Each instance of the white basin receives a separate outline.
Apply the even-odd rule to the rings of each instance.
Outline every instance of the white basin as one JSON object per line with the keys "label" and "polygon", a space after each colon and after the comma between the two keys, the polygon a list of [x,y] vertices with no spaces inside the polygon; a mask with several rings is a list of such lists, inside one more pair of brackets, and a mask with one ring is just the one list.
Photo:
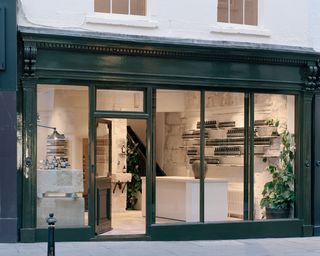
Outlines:
{"label": "white basin", "polygon": [[112,173],[112,182],[131,182],[132,176],[132,174],[130,173]]}

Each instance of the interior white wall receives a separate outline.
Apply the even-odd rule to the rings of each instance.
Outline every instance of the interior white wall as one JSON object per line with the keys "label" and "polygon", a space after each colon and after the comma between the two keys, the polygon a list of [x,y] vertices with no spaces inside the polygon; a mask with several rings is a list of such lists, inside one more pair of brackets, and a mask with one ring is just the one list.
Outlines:
{"label": "interior white wall", "polygon": [[[40,121],[38,124],[56,127],[58,132],[64,134],[68,142],[68,152],[69,162],[71,163],[71,167],[77,169],[82,169],[82,138],[88,138],[88,117],[89,113],[88,92],[85,88],[73,87],[73,89],[59,86],[54,87],[45,85],[38,89],[37,108],[40,117]],[[46,145],[47,135],[52,133],[53,130],[40,127],[38,127],[37,138],[37,159],[38,161],[46,159]]]}
{"label": "interior white wall", "polygon": [[[259,0],[259,27],[244,26],[231,26],[228,32],[224,31],[220,32],[215,31],[211,28],[226,24],[217,24],[217,10],[217,0],[188,1],[176,0],[147,0],[147,17],[137,17],[130,19],[125,16],[117,16],[116,19],[122,21],[116,25],[96,23],[89,23],[87,17],[93,14],[93,0],[70,0],[66,1],[62,0],[53,1],[49,0],[18,0],[18,24],[22,26],[73,30],[106,32],[129,35],[159,36],[161,37],[232,41],[274,44],[320,48],[319,33],[316,33],[319,27],[320,15],[318,11],[320,7],[319,1],[315,0],[284,0],[280,1],[274,0]],[[137,20],[146,23],[151,22],[154,26],[141,26],[133,25]],[[110,20],[110,15],[105,14],[98,16],[103,20]],[[248,30],[251,34],[247,34]]]}

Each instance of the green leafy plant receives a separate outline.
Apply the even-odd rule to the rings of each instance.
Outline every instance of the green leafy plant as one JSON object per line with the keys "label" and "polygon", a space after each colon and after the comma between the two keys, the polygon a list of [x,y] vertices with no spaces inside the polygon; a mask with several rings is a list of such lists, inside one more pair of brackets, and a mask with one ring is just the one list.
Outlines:
{"label": "green leafy plant", "polygon": [[267,119],[265,122],[266,125],[272,126],[279,127],[280,122],[279,121],[278,119]]}
{"label": "green leafy plant", "polygon": [[135,204],[136,204],[138,199],[137,198],[138,193],[142,191],[141,186],[142,182],[141,181],[141,175],[142,171],[141,164],[140,156],[137,147],[138,147],[138,143],[134,144],[130,143],[128,143],[127,148],[127,171],[131,173],[132,174],[132,178],[130,183],[128,183],[127,188],[127,209],[134,209]]}
{"label": "green leafy plant", "polygon": [[264,188],[262,193],[263,197],[260,202],[261,208],[267,208],[286,209],[291,207],[295,200],[294,181],[294,175],[293,164],[295,147],[294,138],[286,128],[280,133],[281,143],[281,147],[279,159],[279,163],[276,165],[269,165],[266,170],[272,175],[272,179],[264,185]]}

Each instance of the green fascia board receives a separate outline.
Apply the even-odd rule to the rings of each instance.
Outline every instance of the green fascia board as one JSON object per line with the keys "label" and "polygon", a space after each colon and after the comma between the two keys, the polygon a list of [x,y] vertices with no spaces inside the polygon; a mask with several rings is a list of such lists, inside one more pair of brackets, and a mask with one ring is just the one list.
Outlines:
{"label": "green fascia board", "polygon": [[302,80],[300,66],[285,66],[266,64],[261,64],[233,62],[210,61],[208,60],[198,61],[191,59],[167,59],[154,57],[136,56],[120,56],[100,54],[99,55],[86,52],[81,53],[72,51],[68,52],[64,51],[52,50],[48,51],[39,49],[38,54],[39,58],[36,64],[37,75],[41,78],[57,77],[64,78],[77,78],[83,81],[103,80],[107,81],[121,79],[122,81],[148,83],[154,83],[190,85],[211,85],[213,86],[217,84],[243,87],[249,84],[264,85],[268,87],[273,84],[278,85],[275,87],[290,85],[288,89],[294,86],[300,89],[304,85],[304,81]]}
{"label": "green fascia board", "polygon": [[212,88],[227,87],[241,90],[242,89],[268,90],[272,89],[288,91],[303,91],[308,78],[309,66],[315,67],[320,55],[310,48],[288,47],[271,45],[210,41],[168,39],[118,35],[111,34],[103,35],[96,33],[72,32],[42,29],[38,30],[20,27],[20,34],[25,47],[34,47],[35,51],[31,52],[32,58],[28,63],[33,63],[34,69],[30,67],[29,71],[34,70],[35,75],[40,79],[71,79],[85,82],[94,81],[134,82],[144,84],[196,86],[208,86]]}

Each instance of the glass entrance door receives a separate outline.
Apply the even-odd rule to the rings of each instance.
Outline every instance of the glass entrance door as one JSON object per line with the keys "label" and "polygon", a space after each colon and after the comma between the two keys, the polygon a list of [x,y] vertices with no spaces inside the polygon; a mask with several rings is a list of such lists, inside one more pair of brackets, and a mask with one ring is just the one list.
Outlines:
{"label": "glass entrance door", "polygon": [[149,113],[146,113],[146,107],[145,94],[144,90],[125,90],[103,89],[93,88],[92,92],[91,112],[92,142],[92,169],[94,184],[92,184],[94,188],[94,214],[91,215],[91,223],[95,223],[95,234],[103,236],[122,235],[143,235],[146,233],[147,219],[150,221],[147,216],[146,201],[145,195],[149,194],[144,191],[142,183],[146,184],[147,168],[151,173],[151,161],[148,162],[150,154],[150,135],[147,137],[147,128]]}
{"label": "glass entrance door", "polygon": [[112,156],[111,152],[112,146],[112,126],[111,121],[103,118],[96,119],[95,154],[95,163],[96,169],[95,184],[96,182],[95,191],[95,198],[96,202],[95,207],[95,229],[97,234],[101,234],[111,230],[111,192]]}

